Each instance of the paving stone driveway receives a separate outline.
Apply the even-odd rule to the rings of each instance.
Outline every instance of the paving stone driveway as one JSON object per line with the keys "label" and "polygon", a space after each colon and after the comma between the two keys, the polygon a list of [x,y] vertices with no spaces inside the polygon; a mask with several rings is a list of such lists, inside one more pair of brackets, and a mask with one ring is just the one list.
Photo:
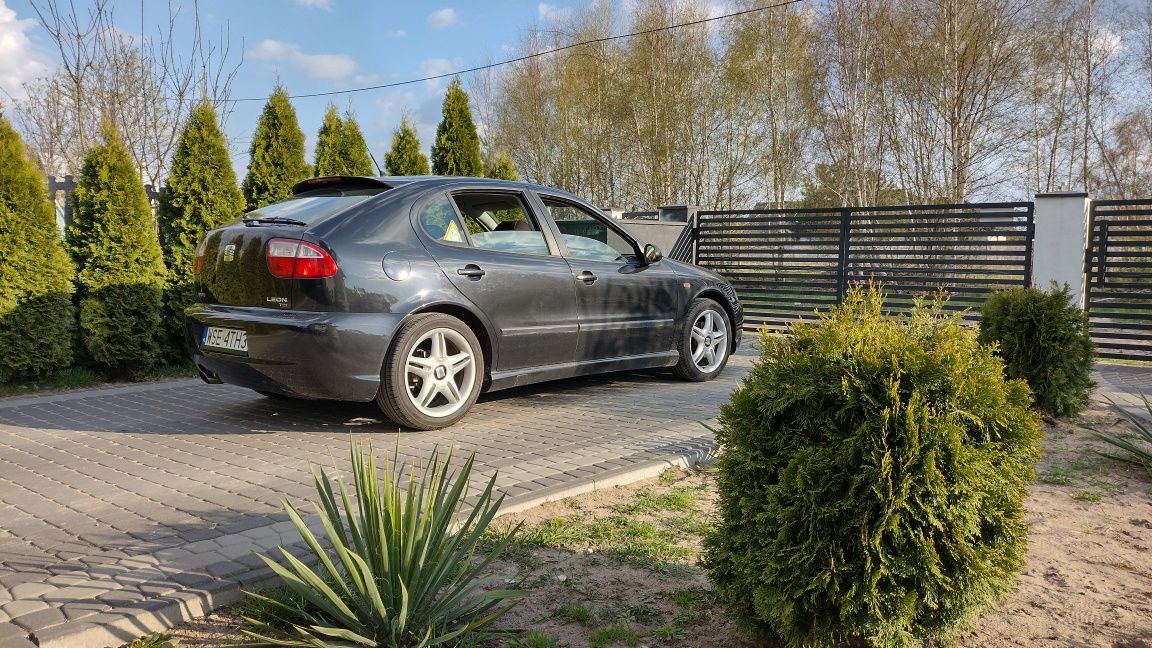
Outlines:
{"label": "paving stone driveway", "polygon": [[[711,419],[752,362],[748,350],[735,357],[719,381],[689,385],[658,374],[626,374],[541,385],[493,395],[483,400],[459,426],[438,432],[400,433],[384,423],[372,405],[275,401],[238,388],[206,385],[191,380],[113,387],[40,397],[0,399],[0,648],[111,647],[236,600],[239,588],[265,582],[271,574],[253,554],[281,544],[298,547],[297,536],[280,511],[280,500],[312,497],[310,464],[346,467],[349,438],[370,440],[384,456],[396,450],[403,461],[424,460],[435,447],[457,446],[459,458],[476,451],[478,483],[498,471],[498,482],[512,508],[652,474],[671,461],[695,460],[713,452],[713,438],[697,421]],[[1102,393],[1135,412],[1136,393],[1152,393],[1152,369],[1101,364],[1096,377]]]}
{"label": "paving stone driveway", "polygon": [[734,357],[720,380],[703,384],[682,383],[662,374],[623,374],[535,386],[487,396],[457,427],[436,432],[396,432],[371,404],[311,403],[266,399],[247,390],[189,380],[104,388],[55,395],[0,400],[0,648],[113,646],[235,600],[239,587],[264,581],[271,575],[252,553],[299,539],[281,512],[281,500],[312,497],[311,464],[346,468],[349,438],[370,440],[384,456],[397,451],[403,461],[424,460],[437,447],[457,446],[457,459],[475,451],[478,483],[498,471],[497,486],[509,496],[508,505],[522,505],[637,477],[637,470],[657,470],[671,461],[705,457],[715,447],[710,433],[697,422],[712,418],[752,361],[747,353]]}

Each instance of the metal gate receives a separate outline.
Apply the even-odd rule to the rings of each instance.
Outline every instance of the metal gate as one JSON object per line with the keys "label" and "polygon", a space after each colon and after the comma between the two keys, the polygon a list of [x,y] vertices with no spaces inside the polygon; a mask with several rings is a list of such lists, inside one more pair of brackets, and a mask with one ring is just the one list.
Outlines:
{"label": "metal gate", "polygon": [[1030,285],[1034,206],[1029,202],[956,205],[935,205],[868,208],[700,211],[693,243],[695,261],[726,276],[744,303],[746,324],[780,329],[799,318],[810,318],[816,309],[825,309],[840,302],[851,284],[873,280],[883,283],[888,294],[888,305],[895,310],[910,306],[914,297],[943,289],[952,295],[948,307],[956,311],[978,306],[996,289]]}
{"label": "metal gate", "polygon": [[1137,360],[1152,360],[1152,200],[1104,200],[1091,202],[1085,270],[1086,304],[1092,336],[1097,346],[1098,356],[1105,358]]}

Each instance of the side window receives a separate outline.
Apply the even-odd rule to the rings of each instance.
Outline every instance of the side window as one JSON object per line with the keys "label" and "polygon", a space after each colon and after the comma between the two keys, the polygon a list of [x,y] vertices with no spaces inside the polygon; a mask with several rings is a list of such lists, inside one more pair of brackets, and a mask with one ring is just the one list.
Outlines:
{"label": "side window", "polygon": [[445,195],[435,199],[426,206],[420,216],[420,223],[425,232],[434,239],[444,243],[462,245],[467,245],[467,239],[451,202]]}
{"label": "side window", "polygon": [[635,260],[636,252],[631,243],[617,232],[602,221],[581,208],[551,199],[542,197],[568,248],[570,257],[580,259],[611,262],[622,262]]}
{"label": "side window", "polygon": [[546,255],[550,253],[544,236],[519,197],[513,194],[464,192],[452,196],[463,219],[475,247],[516,253]]}

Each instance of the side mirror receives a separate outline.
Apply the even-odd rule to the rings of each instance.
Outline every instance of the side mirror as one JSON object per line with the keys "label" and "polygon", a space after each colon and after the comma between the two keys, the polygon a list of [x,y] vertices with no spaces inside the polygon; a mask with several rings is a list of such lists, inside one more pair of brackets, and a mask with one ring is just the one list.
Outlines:
{"label": "side mirror", "polygon": [[659,247],[653,244],[647,244],[644,249],[644,259],[646,264],[652,264],[658,262],[663,258],[663,254]]}

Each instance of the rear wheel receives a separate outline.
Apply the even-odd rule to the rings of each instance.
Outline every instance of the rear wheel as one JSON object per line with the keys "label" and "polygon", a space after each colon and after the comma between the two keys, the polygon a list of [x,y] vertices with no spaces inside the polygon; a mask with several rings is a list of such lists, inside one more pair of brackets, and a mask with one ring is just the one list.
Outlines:
{"label": "rear wheel", "polygon": [[680,379],[696,382],[709,381],[719,375],[728,360],[731,341],[730,336],[730,325],[727,314],[719,304],[711,299],[701,298],[693,302],[685,319],[686,323],[679,342],[680,359],[672,372]]}
{"label": "rear wheel", "polygon": [[381,385],[375,400],[385,415],[398,424],[418,430],[430,430],[449,426],[463,418],[479,396],[484,373],[484,361],[480,345],[474,333],[460,320],[445,314],[428,313],[414,316],[398,328],[393,346],[383,366]]}

